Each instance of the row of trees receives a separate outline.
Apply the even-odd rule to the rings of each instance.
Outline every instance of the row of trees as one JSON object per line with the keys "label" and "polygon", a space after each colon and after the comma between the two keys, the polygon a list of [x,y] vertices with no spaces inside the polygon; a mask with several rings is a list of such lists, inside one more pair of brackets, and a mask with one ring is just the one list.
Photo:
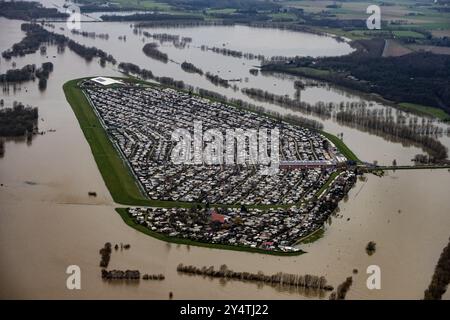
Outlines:
{"label": "row of trees", "polygon": [[98,34],[94,32],[80,31],[75,29],[71,31],[71,33],[76,35],[80,35],[84,37],[93,38],[93,39],[98,38],[106,40],[110,39],[109,38],[109,34],[107,33],[100,33]]}
{"label": "row of trees", "polygon": [[442,128],[433,125],[433,124],[422,119],[422,124],[418,123],[417,118],[410,119],[406,125],[406,119],[399,114],[397,116],[397,122],[392,115],[392,109],[379,109],[369,110],[359,103],[344,103],[336,104],[319,102],[313,105],[289,98],[289,96],[277,95],[260,89],[252,88],[244,88],[240,90],[248,96],[260,100],[302,111],[307,114],[313,114],[324,119],[329,119],[334,115],[337,121],[345,125],[356,126],[374,133],[390,136],[394,140],[405,140],[421,146],[425,148],[435,160],[444,160],[447,156],[447,150],[443,144],[432,136],[437,135],[442,133]]}
{"label": "row of trees", "polygon": [[159,51],[157,43],[146,43],[143,48],[143,52],[148,56],[156,60],[163,61],[161,62],[167,63],[168,61],[168,56],[167,54],[160,51]]}
{"label": "row of trees", "polygon": [[218,9],[235,9],[240,12],[249,11],[255,11],[259,10],[264,11],[278,10],[280,7],[280,5],[276,3],[268,1],[252,0],[241,1],[231,0],[200,0],[196,1],[186,0],[165,0],[165,2],[177,8],[187,10],[191,10],[202,11],[207,8]]}
{"label": "row of trees", "polygon": [[298,110],[306,114],[313,114],[323,119],[327,119],[331,118],[331,111],[333,107],[332,103],[327,104],[322,102],[319,102],[314,105],[301,101],[297,99],[292,99],[286,95],[277,95],[261,89],[253,88],[242,88],[241,91],[246,95],[254,99],[267,102],[289,108],[294,110]]}
{"label": "row of trees", "polygon": [[157,40],[161,43],[168,42],[172,42],[173,46],[179,49],[183,49],[185,48],[187,44],[192,42],[192,38],[190,37],[181,37],[178,35],[163,33],[156,33],[152,34],[146,31],[142,32],[141,28],[136,27],[133,29],[133,33],[136,34],[142,35],[148,38],[151,38]]}
{"label": "row of trees", "polygon": [[205,51],[209,50],[215,53],[221,54],[227,56],[231,56],[237,58],[245,58],[251,60],[253,59],[257,59],[263,61],[265,58],[265,56],[260,54],[247,53],[241,52],[243,51],[234,50],[226,48],[213,47],[209,47],[205,45],[203,45],[200,47],[202,51]]}
{"label": "row of trees", "polygon": [[76,42],[63,35],[48,31],[38,24],[32,23],[25,23],[21,25],[21,30],[26,32],[26,36],[18,43],[14,44],[11,49],[5,51],[1,54],[5,59],[9,59],[15,56],[22,56],[28,54],[35,53],[44,43],[55,44],[59,47],[67,46],[78,55],[89,61],[96,57],[100,58],[103,63],[107,61],[115,65],[116,61],[112,55],[108,54],[102,50],[95,47],[87,47]]}
{"label": "row of trees", "polygon": [[333,287],[327,284],[326,278],[322,276],[318,276],[307,274],[306,275],[290,274],[280,272],[270,275],[266,275],[260,271],[258,273],[240,272],[236,272],[230,269],[225,265],[220,266],[219,270],[215,270],[213,266],[207,267],[205,266],[201,267],[197,267],[190,265],[184,265],[180,263],[177,267],[177,272],[218,278],[239,280],[244,281],[253,281],[279,287],[283,286],[288,287],[300,287],[318,290],[325,290],[329,291],[333,289]]}
{"label": "row of trees", "polygon": [[124,15],[102,15],[100,18],[104,21],[203,21],[204,19],[201,15],[193,15],[185,14],[181,15],[160,13],[136,13],[138,14]]}
{"label": "row of trees", "polygon": [[5,74],[0,74],[0,80],[3,84],[8,83],[20,82],[34,80],[35,78],[36,65],[32,64],[27,64],[29,65],[26,65],[20,69],[13,69],[7,70]]}
{"label": "row of trees", "polygon": [[49,62],[43,63],[41,68],[36,68],[36,65],[32,64],[27,65],[20,69],[13,69],[7,70],[6,74],[0,74],[0,82],[4,87],[4,89],[9,90],[9,84],[12,83],[14,84],[18,82],[29,81],[34,81],[37,77],[39,80],[39,90],[45,90],[49,76],[49,75],[53,70],[53,63]]}
{"label": "row of trees", "polygon": [[[164,33],[156,33],[152,34],[146,31],[142,32],[142,34],[148,38],[152,38],[161,42],[174,42],[179,41],[180,37],[179,35],[176,35]],[[136,33],[137,31],[138,33],[140,29],[135,28],[133,31]]]}
{"label": "row of trees", "polygon": [[450,283],[450,238],[449,243],[443,250],[441,254],[437,264],[430,284],[424,294],[424,300],[438,300],[442,299],[442,295],[446,292],[448,284]]}
{"label": "row of trees", "polygon": [[206,79],[210,81],[212,83],[217,86],[221,86],[227,88],[230,86],[228,82],[228,80],[222,78],[217,75],[212,74],[209,72],[208,71],[205,75]]}
{"label": "row of trees", "polygon": [[85,60],[90,61],[95,57],[97,57],[104,61],[107,61],[113,64],[117,63],[116,62],[112,55],[108,54],[102,50],[95,47],[88,47],[80,44],[72,40],[69,40],[67,44],[69,48],[77,54],[85,59]]}
{"label": "row of trees", "polygon": [[126,73],[130,73],[138,75],[146,80],[153,80],[167,86],[183,90],[192,90],[192,87],[187,85],[182,81],[174,79],[170,77],[159,77],[154,75],[151,71],[146,69],[142,69],[135,64],[131,63],[127,63],[121,62],[119,65],[119,69]]}
{"label": "row of trees", "polygon": [[13,45],[11,49],[2,52],[2,57],[6,59],[10,59],[17,56],[23,56],[27,54],[35,53],[39,49],[43,43],[52,43],[61,44],[65,42],[65,36],[49,32],[41,26],[37,24],[29,23],[25,23],[21,25],[21,30],[26,33],[25,37],[19,42]]}
{"label": "row of trees", "polygon": [[337,290],[330,295],[330,300],[345,300],[346,295],[351,286],[353,282],[353,281],[352,277],[347,277],[345,281],[338,286]]}
{"label": "row of trees", "polygon": [[45,90],[47,87],[47,81],[49,77],[50,72],[54,71],[53,70],[53,65],[51,62],[47,62],[42,64],[42,68],[38,69],[36,72],[36,76],[39,80],[38,86],[41,91]]}
{"label": "row of trees", "polygon": [[437,162],[447,158],[447,148],[438,140],[430,136],[424,135],[416,132],[412,127],[394,122],[390,118],[382,117],[376,117],[370,111],[360,112],[340,111],[336,113],[336,122],[341,123],[385,137],[386,136],[399,141],[405,141],[423,147]]}
{"label": "row of trees", "polygon": [[181,64],[181,67],[185,72],[196,73],[200,75],[203,75],[203,71],[202,70],[191,63],[187,63],[186,61]]}
{"label": "row of trees", "polygon": [[37,128],[38,110],[37,108],[30,107],[26,107],[20,103],[15,103],[12,108],[4,108],[0,109],[0,136],[12,137],[19,136],[23,136],[26,134],[32,134],[35,129]]}

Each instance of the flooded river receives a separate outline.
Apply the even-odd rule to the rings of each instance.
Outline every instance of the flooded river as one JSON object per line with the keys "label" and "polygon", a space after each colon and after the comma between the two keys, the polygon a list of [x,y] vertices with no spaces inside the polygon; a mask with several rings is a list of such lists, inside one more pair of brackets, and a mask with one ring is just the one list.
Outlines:
{"label": "flooded river", "polygon": [[[7,107],[15,100],[39,107],[39,130],[47,132],[32,139],[32,143],[10,140],[5,143],[5,155],[0,160],[0,281],[0,298],[111,298],[166,299],[172,291],[175,298],[213,298],[298,299],[319,297],[306,293],[234,281],[225,282],[178,274],[175,267],[180,263],[204,266],[225,264],[237,271],[275,273],[280,271],[294,273],[324,275],[335,288],[358,268],[348,298],[398,298],[419,299],[430,281],[436,262],[450,235],[450,202],[447,195],[450,184],[450,173],[446,170],[400,171],[392,172],[381,178],[369,174],[366,181],[358,181],[345,202],[341,202],[339,215],[331,218],[322,238],[311,244],[299,246],[309,253],[295,257],[281,257],[167,244],[138,232],[123,223],[105,186],[72,110],[65,100],[61,87],[66,80],[87,76],[120,76],[119,72],[112,66],[101,67],[96,60],[87,63],[68,49],[60,55],[51,45],[44,56],[39,53],[0,62],[0,73],[11,68],[13,60],[19,67],[31,63],[53,62],[55,67],[44,93],[38,90],[36,82],[23,83],[20,90],[2,96]],[[295,95],[292,77],[254,76],[247,71],[259,61],[234,58],[200,50],[200,45],[217,46],[271,56],[346,54],[352,50],[348,44],[331,38],[282,30],[258,29],[241,26],[157,29],[146,29],[152,33],[168,33],[192,37],[192,43],[184,49],[178,49],[168,42],[160,47],[174,62],[165,64],[144,56],[142,35],[135,35],[128,23],[83,23],[83,30],[109,34],[109,40],[91,39],[60,30],[58,23],[53,31],[64,33],[80,43],[93,45],[110,53],[120,62],[132,62],[152,71],[156,76],[169,76],[192,85],[256,103],[237,91],[216,87],[203,77],[183,72],[178,64],[186,60],[203,69],[227,79],[244,79],[236,86],[260,88],[279,94]],[[344,140],[361,159],[370,161],[407,163],[420,149],[392,142],[327,120],[323,123],[327,132],[344,134]],[[138,284],[111,284],[101,281],[98,251],[106,241],[131,244],[131,249],[112,253],[110,268],[138,269],[145,273],[163,273],[167,277],[163,282],[143,281]],[[363,97],[328,86],[305,89],[301,100],[313,103],[320,101],[360,101]],[[0,51],[9,48],[23,37],[19,21],[0,18]],[[66,267],[73,264],[79,265],[82,273],[82,291],[66,290]],[[382,273],[382,290],[367,290],[365,269],[372,264],[380,266]],[[365,248],[368,241],[377,242],[377,252],[371,256],[366,255]],[[281,113],[293,112],[264,102],[265,107]],[[87,197],[89,189],[97,192],[97,198]],[[126,42],[117,38],[124,35],[128,38]],[[448,137],[441,139],[448,146]]]}

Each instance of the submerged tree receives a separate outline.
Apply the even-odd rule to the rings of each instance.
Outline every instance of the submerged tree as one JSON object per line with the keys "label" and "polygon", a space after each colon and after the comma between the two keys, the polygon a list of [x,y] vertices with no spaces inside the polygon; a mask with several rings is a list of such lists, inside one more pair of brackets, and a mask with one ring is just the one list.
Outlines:
{"label": "submerged tree", "polygon": [[47,87],[47,79],[43,78],[42,77],[39,81],[38,85],[39,89],[39,90],[44,91]]}
{"label": "submerged tree", "polygon": [[372,241],[371,241],[367,244],[366,249],[366,251],[368,255],[373,255],[375,253],[376,247],[376,243]]}

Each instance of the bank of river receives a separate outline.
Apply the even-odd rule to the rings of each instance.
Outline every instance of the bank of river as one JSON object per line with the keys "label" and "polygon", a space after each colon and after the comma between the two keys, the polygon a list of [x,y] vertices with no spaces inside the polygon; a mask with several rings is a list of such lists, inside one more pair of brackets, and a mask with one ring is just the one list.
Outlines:
{"label": "bank of river", "polygon": [[[39,130],[57,130],[35,138],[30,144],[8,141],[5,145],[5,155],[0,161],[0,204],[0,271],[0,298],[167,298],[171,290],[176,298],[302,298],[306,295],[247,283],[218,281],[177,274],[176,267],[180,262],[186,264],[219,266],[225,262],[230,269],[270,274],[280,271],[291,273],[324,275],[330,284],[337,286],[357,268],[359,272],[348,294],[348,298],[420,298],[428,284],[439,256],[448,239],[450,201],[446,195],[450,182],[450,173],[446,170],[397,171],[381,178],[369,174],[367,182],[358,182],[349,195],[349,200],[340,204],[342,218],[332,218],[323,238],[311,244],[299,246],[309,253],[295,257],[279,257],[170,244],[149,237],[127,226],[114,210],[116,206],[106,188],[75,117],[61,90],[63,83],[74,78],[99,75],[120,76],[112,67],[101,68],[96,61],[87,63],[68,49],[62,54],[57,54],[55,47],[48,47],[47,58],[39,53],[15,59],[18,67],[31,63],[53,62],[55,67],[45,92],[39,92],[36,82],[24,83],[20,92],[3,97],[7,105],[16,100],[39,107]],[[164,65],[143,55],[141,38],[134,39],[128,24],[115,31],[114,26],[110,26],[110,40],[97,40],[92,44],[113,54],[121,61],[135,62],[159,75],[188,77],[193,84],[219,91],[209,83],[184,72],[175,64]],[[330,120],[325,122],[325,130],[333,133],[344,132],[344,140],[362,160],[385,159],[389,165],[392,158],[405,159],[421,150],[402,146],[356,130],[338,126]],[[138,269],[148,273],[164,273],[167,280],[129,285],[104,283],[100,278],[98,251],[106,241],[130,243],[132,249],[112,255],[110,267],[117,269]],[[248,86],[293,94],[292,80],[258,75]],[[307,89],[302,96],[306,101],[355,99],[359,97],[327,87]],[[0,51],[21,40],[20,21],[0,19],[1,32]],[[368,264],[378,264],[382,269],[382,291],[368,291],[365,286],[365,270]],[[70,291],[65,288],[66,266],[78,264],[82,271],[82,291]],[[211,54],[211,59],[205,63],[227,71],[228,66],[238,69],[248,61]],[[368,241],[377,242],[377,252],[369,258],[364,249]],[[190,59],[202,59],[196,51],[181,51]],[[117,35],[130,32],[127,43],[118,42]],[[11,63],[1,60],[0,72],[11,67]],[[97,198],[88,197],[89,189],[97,192]],[[80,37],[76,40],[88,44],[89,39]],[[275,110],[284,111],[281,107],[269,106]]]}

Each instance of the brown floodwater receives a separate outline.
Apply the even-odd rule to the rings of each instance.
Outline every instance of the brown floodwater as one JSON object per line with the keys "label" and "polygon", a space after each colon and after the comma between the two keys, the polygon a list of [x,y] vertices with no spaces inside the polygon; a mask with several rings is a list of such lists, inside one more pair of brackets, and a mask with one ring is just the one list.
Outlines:
{"label": "brown floodwater", "polygon": [[[46,91],[40,92],[34,82],[23,83],[20,91],[1,95],[8,107],[14,100],[39,107],[39,127],[40,131],[55,130],[33,138],[31,145],[11,140],[5,143],[5,155],[0,160],[0,233],[0,298],[111,298],[166,299],[172,290],[175,298],[299,299],[319,296],[310,294],[237,281],[224,282],[219,280],[177,274],[176,267],[179,263],[220,267],[224,263],[236,271],[275,273],[280,271],[294,273],[324,275],[334,287],[351,275],[354,268],[359,271],[348,294],[349,298],[420,299],[430,280],[436,263],[450,236],[450,202],[447,196],[450,185],[450,173],[446,170],[398,171],[381,178],[369,175],[366,182],[359,181],[351,191],[347,201],[341,203],[338,216],[331,218],[323,237],[312,244],[299,246],[309,253],[295,257],[281,257],[170,244],[151,238],[128,227],[114,210],[116,206],[103,182],[89,148],[70,107],[65,100],[61,87],[65,81],[82,76],[121,75],[112,67],[101,68],[97,61],[87,63],[68,49],[62,54],[57,54],[55,47],[49,47],[45,57],[38,53],[0,63],[0,73],[10,68],[13,60],[20,67],[26,64],[52,61],[55,66]],[[162,64],[143,55],[141,38],[133,35],[129,24],[110,24],[90,23],[86,28],[99,31],[107,27],[111,40],[93,40],[73,35],[78,42],[96,46],[111,53],[120,61],[130,61],[152,70],[158,75],[168,75],[194,85],[240,97],[240,93],[218,88],[201,78],[184,72],[174,63]],[[248,72],[251,61],[232,58],[210,53],[206,54],[195,48],[181,50],[167,46],[166,53],[180,61],[185,58],[207,71],[230,72],[230,77],[249,77],[249,82],[238,86],[255,87],[282,94],[293,94],[293,79],[264,76],[252,77]],[[332,133],[343,132],[345,142],[364,160],[408,162],[420,149],[391,142],[358,130],[345,127],[328,120],[324,128]],[[101,280],[98,251],[106,241],[131,244],[131,249],[112,253],[110,268],[138,269],[146,273],[164,273],[167,279],[163,281],[142,281],[138,284],[110,284]],[[220,26],[223,39],[229,39],[229,48],[265,54],[265,41],[257,41],[271,30],[255,29],[238,33]],[[362,97],[330,87],[306,89],[301,96],[306,101],[359,101]],[[23,37],[19,21],[0,18],[0,52],[8,48]],[[316,37],[288,31],[285,39],[298,39],[298,48],[291,48],[284,55],[290,55],[290,50],[301,50],[317,41],[331,49],[336,44],[332,38]],[[367,265],[380,265],[382,274],[382,290],[368,290],[365,284]],[[73,264],[80,266],[82,291],[66,290],[66,267]],[[210,27],[194,29],[166,30],[167,33],[190,34],[198,43],[213,45],[205,34],[211,34]],[[369,240],[377,243],[376,253],[370,257],[365,253],[365,246]],[[280,107],[264,104],[268,108],[282,112],[288,112]],[[116,37],[127,33],[127,43],[120,42]],[[97,198],[90,198],[87,193],[92,190],[97,192]],[[276,37],[282,37],[283,31],[275,30]],[[247,48],[250,38],[255,39],[251,48]]]}

